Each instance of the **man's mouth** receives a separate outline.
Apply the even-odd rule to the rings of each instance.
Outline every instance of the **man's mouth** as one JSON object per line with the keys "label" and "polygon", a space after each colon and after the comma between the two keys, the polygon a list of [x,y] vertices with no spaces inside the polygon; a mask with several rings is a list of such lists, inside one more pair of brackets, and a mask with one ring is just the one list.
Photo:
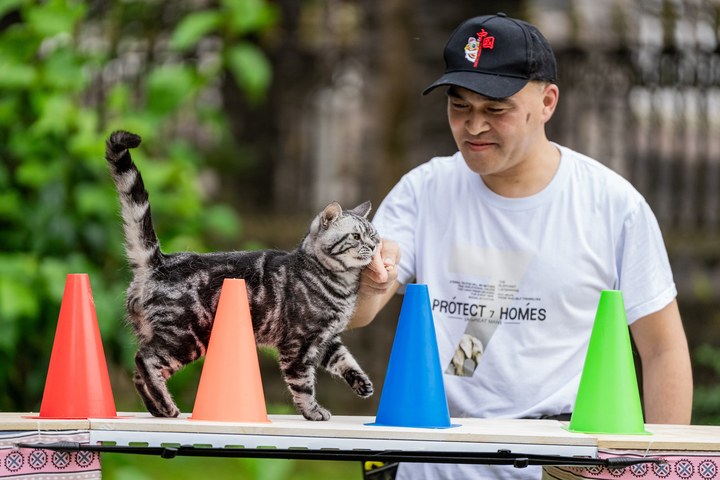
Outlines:
{"label": "man's mouth", "polygon": [[488,149],[496,145],[495,143],[491,142],[482,141],[476,140],[466,140],[465,143],[471,151],[483,151]]}

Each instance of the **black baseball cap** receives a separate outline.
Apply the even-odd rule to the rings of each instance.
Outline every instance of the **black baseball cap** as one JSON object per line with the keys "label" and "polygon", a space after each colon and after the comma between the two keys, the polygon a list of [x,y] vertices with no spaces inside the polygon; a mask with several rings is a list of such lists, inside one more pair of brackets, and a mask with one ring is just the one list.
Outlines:
{"label": "black baseball cap", "polygon": [[505,98],[513,95],[523,88],[530,80],[557,82],[557,68],[554,54],[547,40],[535,26],[521,20],[511,18],[502,12],[495,15],[480,16],[464,21],[451,35],[444,49],[446,68],[444,75],[424,90],[423,95],[440,86],[459,86],[490,98]]}

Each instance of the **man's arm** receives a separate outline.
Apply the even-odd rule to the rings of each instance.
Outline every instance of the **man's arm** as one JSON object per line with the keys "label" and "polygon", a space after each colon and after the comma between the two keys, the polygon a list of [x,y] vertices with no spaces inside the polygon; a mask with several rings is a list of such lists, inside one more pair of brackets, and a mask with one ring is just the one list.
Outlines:
{"label": "man's arm", "polygon": [[399,287],[397,267],[400,257],[400,251],[397,243],[389,240],[383,240],[381,246],[370,264],[361,272],[361,281],[356,310],[347,328],[353,328],[365,326],[371,322],[377,314],[388,302]]}
{"label": "man's arm", "polygon": [[691,419],[693,383],[688,346],[676,300],[672,301],[669,305],[657,312],[637,320],[630,327],[642,363],[644,410],[646,423],[689,424]]}

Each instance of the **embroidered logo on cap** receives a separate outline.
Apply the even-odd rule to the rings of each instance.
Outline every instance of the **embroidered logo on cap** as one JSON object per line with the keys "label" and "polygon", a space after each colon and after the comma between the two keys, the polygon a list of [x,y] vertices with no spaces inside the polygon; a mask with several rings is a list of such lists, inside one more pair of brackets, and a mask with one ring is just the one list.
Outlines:
{"label": "embroidered logo on cap", "polygon": [[484,49],[492,50],[494,46],[495,37],[490,35],[485,29],[481,29],[481,31],[477,33],[477,37],[469,37],[467,43],[464,48],[465,54],[465,58],[469,61],[473,63],[473,67],[477,68],[483,48]]}

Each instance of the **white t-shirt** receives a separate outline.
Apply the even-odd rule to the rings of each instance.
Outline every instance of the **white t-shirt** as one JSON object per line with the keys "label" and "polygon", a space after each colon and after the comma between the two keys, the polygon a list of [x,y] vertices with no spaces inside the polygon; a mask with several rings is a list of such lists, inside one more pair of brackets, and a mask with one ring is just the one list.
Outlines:
{"label": "white t-shirt", "polygon": [[[428,284],[450,412],[453,417],[529,418],[572,412],[600,294],[603,289],[622,290],[628,323],[666,307],[677,294],[662,237],[656,219],[644,199],[626,180],[597,161],[559,145],[561,155],[559,168],[551,182],[541,192],[525,198],[508,198],[497,195],[486,186],[480,176],[470,170],[459,152],[451,157],[437,157],[407,173],[382,202],[373,220],[382,237],[398,241],[402,255],[398,266],[400,282]],[[415,464],[413,468],[434,468]],[[448,472],[449,465],[439,469]]]}

